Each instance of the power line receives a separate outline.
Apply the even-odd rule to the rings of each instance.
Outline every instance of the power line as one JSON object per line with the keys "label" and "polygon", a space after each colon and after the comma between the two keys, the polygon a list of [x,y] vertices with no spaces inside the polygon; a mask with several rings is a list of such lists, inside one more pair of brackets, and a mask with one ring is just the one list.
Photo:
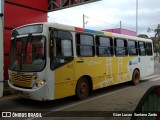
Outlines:
{"label": "power line", "polygon": [[99,20],[91,17],[90,18],[87,14],[88,19],[94,19],[94,20],[99,22],[108,24],[113,25],[118,25],[116,24],[110,23]]}
{"label": "power line", "polygon": [[[100,20],[98,20],[94,18],[90,17],[87,15],[88,19],[94,19],[94,21],[96,21],[107,24],[112,25],[116,27],[117,26],[121,26],[118,24],[119,25],[111,23],[102,21]],[[126,26],[122,25],[122,28],[128,28],[135,29],[136,31],[136,27]],[[139,30],[149,30],[147,29],[151,27],[141,28],[143,27],[138,27]],[[153,26],[153,25],[152,24],[152,26]]]}

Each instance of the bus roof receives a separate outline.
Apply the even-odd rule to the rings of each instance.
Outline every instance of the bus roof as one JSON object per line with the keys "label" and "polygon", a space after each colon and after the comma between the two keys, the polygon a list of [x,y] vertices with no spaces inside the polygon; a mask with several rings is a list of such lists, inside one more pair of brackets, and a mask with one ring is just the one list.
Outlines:
{"label": "bus roof", "polygon": [[105,36],[117,38],[127,39],[140,41],[151,42],[153,41],[151,39],[147,39],[133,36],[126,35],[114,33],[110,32],[102,31],[87,29],[85,29],[78,27],[71,26],[57,23],[47,22],[40,22],[42,23],[37,23],[29,24],[18,27],[14,29],[13,30],[17,29],[17,28],[24,27],[29,25],[42,24],[47,27],[53,27],[59,29],[67,30],[71,31],[75,31],[79,32],[88,33],[92,34]]}

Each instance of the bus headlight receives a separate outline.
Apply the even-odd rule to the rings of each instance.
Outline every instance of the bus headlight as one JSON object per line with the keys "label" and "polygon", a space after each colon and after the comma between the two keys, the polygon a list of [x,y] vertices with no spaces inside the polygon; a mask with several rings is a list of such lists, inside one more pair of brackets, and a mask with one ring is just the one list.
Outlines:
{"label": "bus headlight", "polygon": [[43,80],[37,80],[35,83],[36,87],[40,87],[44,85],[45,84],[45,80],[41,79]]}

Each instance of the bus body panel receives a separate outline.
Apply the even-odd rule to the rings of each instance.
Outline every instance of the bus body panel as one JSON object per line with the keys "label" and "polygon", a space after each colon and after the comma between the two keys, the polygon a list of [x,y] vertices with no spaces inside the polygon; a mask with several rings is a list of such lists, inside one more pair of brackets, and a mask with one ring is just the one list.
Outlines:
{"label": "bus body panel", "polygon": [[75,70],[74,67],[75,69],[75,65],[73,60],[72,62],[71,62],[67,64],[62,67],[58,68],[59,69],[54,70],[55,76],[55,97],[56,99],[61,98],[68,96],[74,95],[75,93],[76,82],[74,74]]}
{"label": "bus body panel", "polygon": [[91,77],[92,78],[93,86],[93,90],[104,87],[109,86],[120,83],[131,80],[132,73],[131,75],[129,72],[128,65],[130,58],[131,57],[117,57],[113,56],[115,57],[97,57],[89,58],[91,57],[85,58],[76,58],[75,57],[76,61],[83,60],[83,62],[81,63],[77,63],[76,66],[75,70],[76,74],[76,80],[77,80],[81,77],[85,75],[87,75]]}
{"label": "bus body panel", "polygon": [[[152,61],[153,56],[139,57],[131,57],[127,56],[129,57],[85,57],[78,57],[74,58],[75,65],[69,69],[68,66],[73,65],[73,62],[70,63],[62,67],[61,67],[57,70],[55,70],[55,80],[55,97],[56,99],[63,98],[69,96],[75,95],[76,88],[76,84],[80,77],[86,76],[90,76],[92,79],[93,86],[93,90],[113,85],[129,81],[133,80],[132,79],[132,75],[135,69],[139,69],[141,75],[140,77],[142,78],[151,74],[154,72]],[[141,65],[142,62],[146,64]],[[73,79],[68,79],[69,77]]]}

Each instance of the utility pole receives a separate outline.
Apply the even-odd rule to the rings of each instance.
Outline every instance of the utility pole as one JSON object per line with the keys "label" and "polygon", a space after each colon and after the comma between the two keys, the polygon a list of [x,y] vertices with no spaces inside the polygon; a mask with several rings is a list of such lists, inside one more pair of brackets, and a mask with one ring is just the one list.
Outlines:
{"label": "utility pole", "polygon": [[122,21],[120,21],[120,35],[122,32]]}
{"label": "utility pole", "polygon": [[89,18],[83,14],[83,28],[85,28],[85,23],[86,25],[88,21],[85,22],[85,18]]}
{"label": "utility pole", "polygon": [[136,0],[136,33],[138,36],[138,0]]}
{"label": "utility pole", "polygon": [[85,15],[83,13],[83,28],[85,28]]}

